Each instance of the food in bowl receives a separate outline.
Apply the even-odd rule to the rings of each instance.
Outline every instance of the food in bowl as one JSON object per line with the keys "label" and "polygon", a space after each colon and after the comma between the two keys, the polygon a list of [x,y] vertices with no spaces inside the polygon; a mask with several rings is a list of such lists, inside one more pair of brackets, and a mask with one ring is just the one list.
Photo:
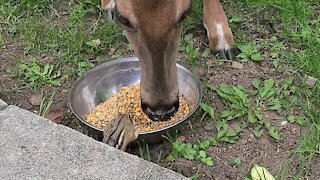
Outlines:
{"label": "food in bowl", "polygon": [[186,101],[183,96],[179,96],[179,103],[180,105],[178,110],[175,114],[170,120],[166,121],[161,121],[157,122],[150,120],[147,116],[142,110],[141,106],[140,89],[140,85],[139,83],[130,87],[126,86],[122,87],[119,92],[113,95],[108,99],[104,102],[95,107],[87,117],[87,122],[92,125],[98,128],[102,129],[110,122],[114,119],[120,114],[128,114],[132,120],[135,127],[136,131],[141,132],[147,132],[152,131],[166,127],[184,118],[189,112],[189,107]]}

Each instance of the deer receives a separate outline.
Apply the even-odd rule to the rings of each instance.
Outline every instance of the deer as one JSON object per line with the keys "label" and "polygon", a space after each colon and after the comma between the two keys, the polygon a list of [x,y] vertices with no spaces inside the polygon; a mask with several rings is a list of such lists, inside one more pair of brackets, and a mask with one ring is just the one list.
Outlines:
{"label": "deer", "polygon": [[[192,0],[101,0],[101,6],[108,14],[108,15],[123,27],[126,38],[133,47],[134,52],[140,61],[141,69],[141,78],[140,82],[141,88],[141,106],[145,114],[153,121],[166,121],[175,114],[179,107],[179,93],[177,77],[177,69],[176,65],[178,57],[178,51],[182,29],[182,21],[185,19],[192,8]],[[219,0],[203,0],[203,24],[206,31],[210,49],[215,53],[219,53],[222,58],[232,60],[235,56],[233,45],[234,45],[234,38],[231,30],[224,10]],[[128,145],[137,138],[137,134],[129,117],[125,115],[121,115],[104,129],[104,135],[103,142],[124,151]]]}

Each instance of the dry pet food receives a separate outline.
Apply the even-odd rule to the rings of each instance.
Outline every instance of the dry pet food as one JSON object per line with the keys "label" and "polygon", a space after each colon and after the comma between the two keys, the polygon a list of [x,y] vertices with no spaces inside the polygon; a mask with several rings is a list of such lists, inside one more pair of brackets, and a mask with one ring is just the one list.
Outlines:
{"label": "dry pet food", "polygon": [[151,120],[143,113],[140,102],[141,102],[140,95],[140,83],[129,87],[127,86],[121,88],[120,92],[112,96],[104,102],[95,107],[93,111],[87,116],[87,121],[94,126],[103,129],[106,125],[108,123],[112,120],[116,118],[119,113],[125,114],[129,114],[129,116],[132,120],[137,131],[140,132],[152,131],[158,129],[168,126],[180,120],[184,117],[189,113],[189,109],[188,105],[183,97],[179,97],[180,106],[177,112],[170,120],[161,122],[155,122]]}

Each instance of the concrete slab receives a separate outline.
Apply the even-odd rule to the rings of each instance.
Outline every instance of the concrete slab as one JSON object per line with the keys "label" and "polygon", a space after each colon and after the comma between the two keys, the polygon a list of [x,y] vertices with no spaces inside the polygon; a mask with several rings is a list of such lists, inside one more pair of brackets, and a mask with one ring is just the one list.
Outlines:
{"label": "concrete slab", "polygon": [[0,111],[6,108],[8,105],[6,102],[1,99],[0,100]]}
{"label": "concrete slab", "polygon": [[150,180],[154,179],[165,180],[169,180],[188,179],[181,175],[152,163],[146,161],[140,158],[108,146],[65,126],[59,125],[25,110],[15,106],[9,106],[0,112],[0,180],[15,179],[105,179],[126,180],[135,179]]}

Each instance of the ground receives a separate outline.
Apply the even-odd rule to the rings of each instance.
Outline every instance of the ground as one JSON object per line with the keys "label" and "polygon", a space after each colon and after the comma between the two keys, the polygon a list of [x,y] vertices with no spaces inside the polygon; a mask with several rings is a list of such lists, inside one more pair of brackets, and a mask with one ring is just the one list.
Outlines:
{"label": "ground", "polygon": [[[273,4],[263,0],[251,1],[222,1],[227,12],[231,28],[236,38],[236,45],[242,53],[233,61],[222,60],[209,51],[205,31],[201,22],[201,1],[194,2],[193,13],[185,21],[180,51],[179,62],[199,77],[202,83],[204,92],[203,104],[177,134],[165,137],[163,143],[155,145],[142,145],[128,149],[129,152],[195,179],[241,179],[250,178],[250,169],[256,164],[265,167],[278,179],[320,179],[320,158],[319,85],[316,81],[320,76],[318,57],[320,46],[320,28],[319,24],[320,6],[317,1],[302,1],[286,4],[284,0]],[[67,105],[67,100],[72,83],[87,70],[94,66],[115,58],[132,56],[132,50],[123,36],[118,25],[108,22],[106,17],[98,7],[98,1],[56,1],[40,0],[32,2],[24,1],[17,3],[0,0],[0,47],[0,99],[46,117],[57,123],[61,123],[86,134],[90,134],[70,111]],[[231,100],[222,96],[222,84],[226,84],[233,92]],[[223,116],[225,112],[240,113],[239,117],[228,120],[229,116]],[[252,84],[258,78],[261,82],[260,88],[255,88]],[[273,83],[269,90],[264,83],[271,79]],[[261,94],[264,90],[272,94],[268,99]],[[209,145],[204,147],[200,145],[210,141]],[[190,157],[187,152],[195,153]]]}

